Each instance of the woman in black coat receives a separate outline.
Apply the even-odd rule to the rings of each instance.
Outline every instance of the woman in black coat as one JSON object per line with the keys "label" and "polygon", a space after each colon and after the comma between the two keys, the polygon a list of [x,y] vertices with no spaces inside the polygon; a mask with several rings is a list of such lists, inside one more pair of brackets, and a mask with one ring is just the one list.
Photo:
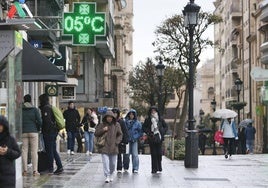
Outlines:
{"label": "woman in black coat", "polygon": [[11,187],[15,187],[16,183],[15,163],[15,159],[19,158],[21,154],[21,152],[18,145],[16,141],[10,134],[9,129],[9,125],[7,120],[4,116],[0,115],[0,187],[4,187],[6,188]]}
{"label": "woman in black coat", "polygon": [[150,148],[151,156],[151,173],[155,173],[163,171],[162,170],[162,164],[161,166],[162,158],[162,143],[164,140],[164,136],[166,133],[168,128],[166,123],[165,121],[160,115],[157,108],[153,106],[149,109],[148,116],[143,125],[143,130],[147,135]]}

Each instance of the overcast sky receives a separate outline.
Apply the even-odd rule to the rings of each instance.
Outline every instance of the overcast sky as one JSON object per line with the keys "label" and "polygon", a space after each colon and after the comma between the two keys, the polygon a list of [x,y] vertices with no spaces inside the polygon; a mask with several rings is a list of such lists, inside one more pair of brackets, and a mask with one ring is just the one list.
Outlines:
{"label": "overcast sky", "polygon": [[[166,0],[162,1],[156,0],[133,0],[134,8],[134,30],[133,39],[133,49],[134,65],[140,61],[144,61],[148,57],[155,57],[154,52],[153,54],[154,49],[151,44],[155,40],[155,36],[154,32],[156,27],[160,25],[162,21],[171,16],[178,13],[181,13],[182,11],[189,1],[190,0]],[[195,0],[195,3],[199,5],[203,11],[213,12],[214,8],[213,2],[216,0]],[[209,58],[213,58],[213,50],[211,49],[207,54],[200,58],[204,61]],[[212,37],[213,40],[213,27],[207,33],[207,35]],[[207,55],[210,54],[210,56]]]}

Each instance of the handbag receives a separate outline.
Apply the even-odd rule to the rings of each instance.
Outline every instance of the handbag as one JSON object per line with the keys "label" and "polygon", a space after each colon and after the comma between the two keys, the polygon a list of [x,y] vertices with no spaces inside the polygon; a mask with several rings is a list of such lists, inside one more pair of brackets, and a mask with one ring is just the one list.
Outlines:
{"label": "handbag", "polygon": [[151,143],[155,143],[156,144],[161,143],[161,141],[159,133],[155,133],[157,134],[153,134],[149,136],[149,140]]}
{"label": "handbag", "polygon": [[106,141],[106,137],[107,133],[105,132],[104,134],[98,137],[96,137],[96,146],[99,148],[101,148],[105,146]]}
{"label": "handbag", "polygon": [[218,131],[217,131],[214,136],[214,140],[219,143],[222,144],[224,144],[223,133],[224,132]]}

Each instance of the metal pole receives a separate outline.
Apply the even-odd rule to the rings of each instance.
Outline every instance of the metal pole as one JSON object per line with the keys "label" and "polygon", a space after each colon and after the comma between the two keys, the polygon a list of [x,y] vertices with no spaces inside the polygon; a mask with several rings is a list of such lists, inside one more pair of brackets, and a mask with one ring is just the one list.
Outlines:
{"label": "metal pole", "polygon": [[188,60],[189,66],[189,78],[188,82],[189,102],[188,127],[186,139],[185,154],[185,159],[184,164],[186,168],[198,168],[198,135],[196,130],[194,130],[194,124],[195,120],[193,114],[193,106],[194,92],[193,94],[194,86],[194,62],[193,41],[194,27],[193,25],[189,25],[189,35],[190,41],[189,39],[190,44],[189,53],[189,62]]}
{"label": "metal pole", "polygon": [[190,130],[194,130],[194,122],[195,122],[193,113],[193,109],[194,89],[194,60],[193,45],[193,41],[194,27],[195,26],[191,25],[189,27],[189,40],[190,44],[189,55],[189,78],[188,82],[189,92],[189,104],[188,125],[188,129]]}
{"label": "metal pole", "polygon": [[162,76],[159,76],[159,92],[158,105],[158,109],[161,116],[162,116],[162,111],[163,113],[162,108]]}
{"label": "metal pole", "polygon": [[[240,122],[240,108],[238,108],[238,126]],[[241,91],[237,90],[238,98],[238,104],[240,101],[240,92]]]}

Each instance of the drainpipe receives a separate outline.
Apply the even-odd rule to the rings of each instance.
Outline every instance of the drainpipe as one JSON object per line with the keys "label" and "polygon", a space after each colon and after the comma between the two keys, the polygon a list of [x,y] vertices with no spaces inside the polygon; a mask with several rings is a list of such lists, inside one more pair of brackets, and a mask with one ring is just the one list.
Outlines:
{"label": "drainpipe", "polygon": [[[251,40],[248,41],[249,45],[249,77],[248,75],[249,81],[249,117],[246,118],[252,118],[252,90],[251,92],[252,84],[252,80],[250,75],[251,69],[251,53],[252,49],[251,44]],[[249,35],[251,35],[251,15],[250,11],[251,13],[250,6],[250,0],[248,2],[249,10],[248,14],[249,20]],[[243,102],[244,100],[244,91],[243,93]],[[244,74],[244,71],[243,72]]]}

